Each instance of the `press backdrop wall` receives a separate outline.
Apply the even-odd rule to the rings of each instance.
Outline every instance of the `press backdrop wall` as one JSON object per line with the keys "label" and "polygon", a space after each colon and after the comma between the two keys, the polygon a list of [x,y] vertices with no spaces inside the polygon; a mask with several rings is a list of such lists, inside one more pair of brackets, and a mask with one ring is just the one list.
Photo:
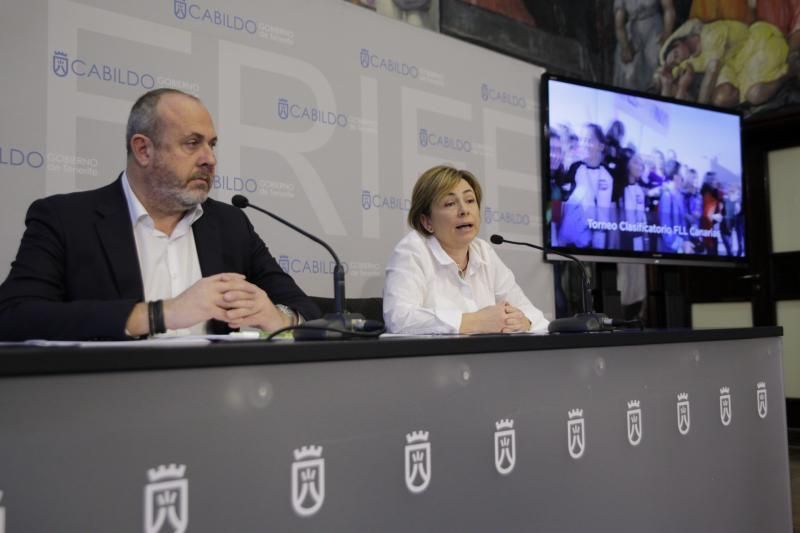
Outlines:
{"label": "press backdrop wall", "polygon": [[[212,197],[225,202],[238,192],[326,239],[346,263],[348,297],[381,296],[385,262],[396,242],[409,230],[405,221],[415,178],[428,167],[445,162],[474,171],[484,186],[482,237],[498,232],[509,238],[541,243],[541,220],[538,95],[539,68],[430,31],[421,30],[338,0],[219,1],[145,0],[134,2],[119,0],[4,0],[0,12],[0,167],[0,277],[6,277],[18,245],[28,204],[40,196],[98,187],[114,180],[125,165],[124,124],[132,102],[147,89],[172,86],[198,95],[212,112],[219,135],[218,166]],[[332,296],[332,263],[324,249],[253,211],[249,217],[284,269],[288,270],[309,294]],[[523,289],[549,317],[553,316],[552,269],[532,250],[507,247],[497,250],[514,271]]]}

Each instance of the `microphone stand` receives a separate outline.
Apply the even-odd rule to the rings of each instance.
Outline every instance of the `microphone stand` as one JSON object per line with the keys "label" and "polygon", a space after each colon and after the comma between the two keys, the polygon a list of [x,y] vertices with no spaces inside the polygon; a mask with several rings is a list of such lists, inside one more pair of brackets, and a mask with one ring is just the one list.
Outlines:
{"label": "microphone stand", "polygon": [[[234,195],[231,200],[232,204],[241,209],[250,207],[280,222],[324,247],[333,257],[335,264],[333,273],[334,293],[334,306],[335,312],[326,314],[320,319],[306,321],[300,326],[310,326],[306,329],[300,328],[294,330],[294,338],[299,340],[322,339],[339,339],[350,338],[346,331],[354,331],[358,328],[363,328],[365,323],[369,322],[362,315],[354,313],[348,313],[344,310],[345,298],[345,274],[343,266],[334,250],[326,242],[277,215],[253,204],[243,195]],[[329,331],[331,329],[344,331]]]}
{"label": "microphone stand", "polygon": [[613,329],[613,319],[602,313],[594,313],[593,308],[593,298],[591,292],[591,282],[582,261],[573,255],[530,243],[507,240],[502,236],[495,234],[490,237],[490,241],[494,244],[508,243],[518,245],[526,246],[548,253],[565,257],[577,263],[583,281],[582,302],[582,311],[572,317],[554,319],[548,326],[548,333],[573,333],[603,331]]}

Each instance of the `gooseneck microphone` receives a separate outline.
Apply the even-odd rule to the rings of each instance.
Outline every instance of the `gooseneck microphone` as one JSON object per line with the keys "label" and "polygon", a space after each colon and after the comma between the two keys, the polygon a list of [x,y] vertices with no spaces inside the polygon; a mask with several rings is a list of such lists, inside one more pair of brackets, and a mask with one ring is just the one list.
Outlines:
{"label": "gooseneck microphone", "polygon": [[250,207],[269,216],[323,246],[331,255],[335,262],[335,267],[333,272],[334,280],[334,304],[336,313],[341,315],[344,311],[345,289],[345,274],[344,269],[337,255],[331,247],[319,238],[300,228],[292,223],[269,211],[250,203],[247,197],[237,194],[232,197],[231,201],[232,205],[241,209]]}
{"label": "gooseneck microphone", "polygon": [[321,245],[331,254],[335,263],[333,274],[334,292],[334,313],[326,315],[320,319],[307,321],[295,329],[295,339],[339,339],[348,337],[347,332],[383,329],[383,323],[378,324],[372,320],[365,320],[362,315],[345,312],[345,274],[343,266],[334,250],[324,241],[281,217],[269,211],[250,203],[247,197],[237,194],[232,197],[231,204],[241,209],[249,207],[267,215]]}
{"label": "gooseneck microphone", "polygon": [[577,263],[583,280],[582,311],[573,317],[555,319],[548,324],[548,331],[552,333],[583,332],[600,331],[613,329],[614,321],[605,314],[594,312],[590,280],[583,262],[573,255],[530,243],[507,240],[500,235],[494,234],[489,237],[492,243],[498,245],[504,243],[526,246],[548,253],[565,257]]}

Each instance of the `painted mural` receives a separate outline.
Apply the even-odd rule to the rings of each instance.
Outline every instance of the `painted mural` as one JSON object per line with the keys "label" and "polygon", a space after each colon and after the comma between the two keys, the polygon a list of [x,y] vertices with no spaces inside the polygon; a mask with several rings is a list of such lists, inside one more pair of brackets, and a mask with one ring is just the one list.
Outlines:
{"label": "painted mural", "polygon": [[[587,78],[621,87],[722,107],[739,109],[749,116],[800,103],[800,0],[572,0],[568,3],[545,0],[448,0],[446,9],[436,0],[352,0],[377,11],[431,29],[437,29],[440,21],[467,25],[465,21],[482,20],[486,13],[504,18],[509,26],[566,37],[578,43],[591,60],[592,68],[584,74]],[[481,24],[468,24],[477,41],[491,40],[491,35],[479,35]],[[502,38],[491,47],[503,49]],[[508,51],[519,56],[519,49]]]}
{"label": "painted mural", "polygon": [[412,25],[436,31],[439,31],[439,0],[347,0],[353,3],[375,11],[382,15],[401,20]]}

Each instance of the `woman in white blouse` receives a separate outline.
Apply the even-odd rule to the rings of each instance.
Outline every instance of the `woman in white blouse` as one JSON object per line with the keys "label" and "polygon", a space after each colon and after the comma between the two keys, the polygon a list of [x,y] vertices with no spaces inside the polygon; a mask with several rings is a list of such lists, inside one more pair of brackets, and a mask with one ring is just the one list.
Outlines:
{"label": "woman in white blouse", "polygon": [[385,324],[388,332],[417,334],[438,333],[506,333],[545,330],[548,323],[541,311],[532,304],[515,281],[513,273],[502,262],[494,250],[485,240],[477,238],[480,228],[481,187],[476,178],[470,172],[446,166],[436,166],[422,174],[414,187],[407,221],[413,229],[397,244],[387,264],[383,304]]}

